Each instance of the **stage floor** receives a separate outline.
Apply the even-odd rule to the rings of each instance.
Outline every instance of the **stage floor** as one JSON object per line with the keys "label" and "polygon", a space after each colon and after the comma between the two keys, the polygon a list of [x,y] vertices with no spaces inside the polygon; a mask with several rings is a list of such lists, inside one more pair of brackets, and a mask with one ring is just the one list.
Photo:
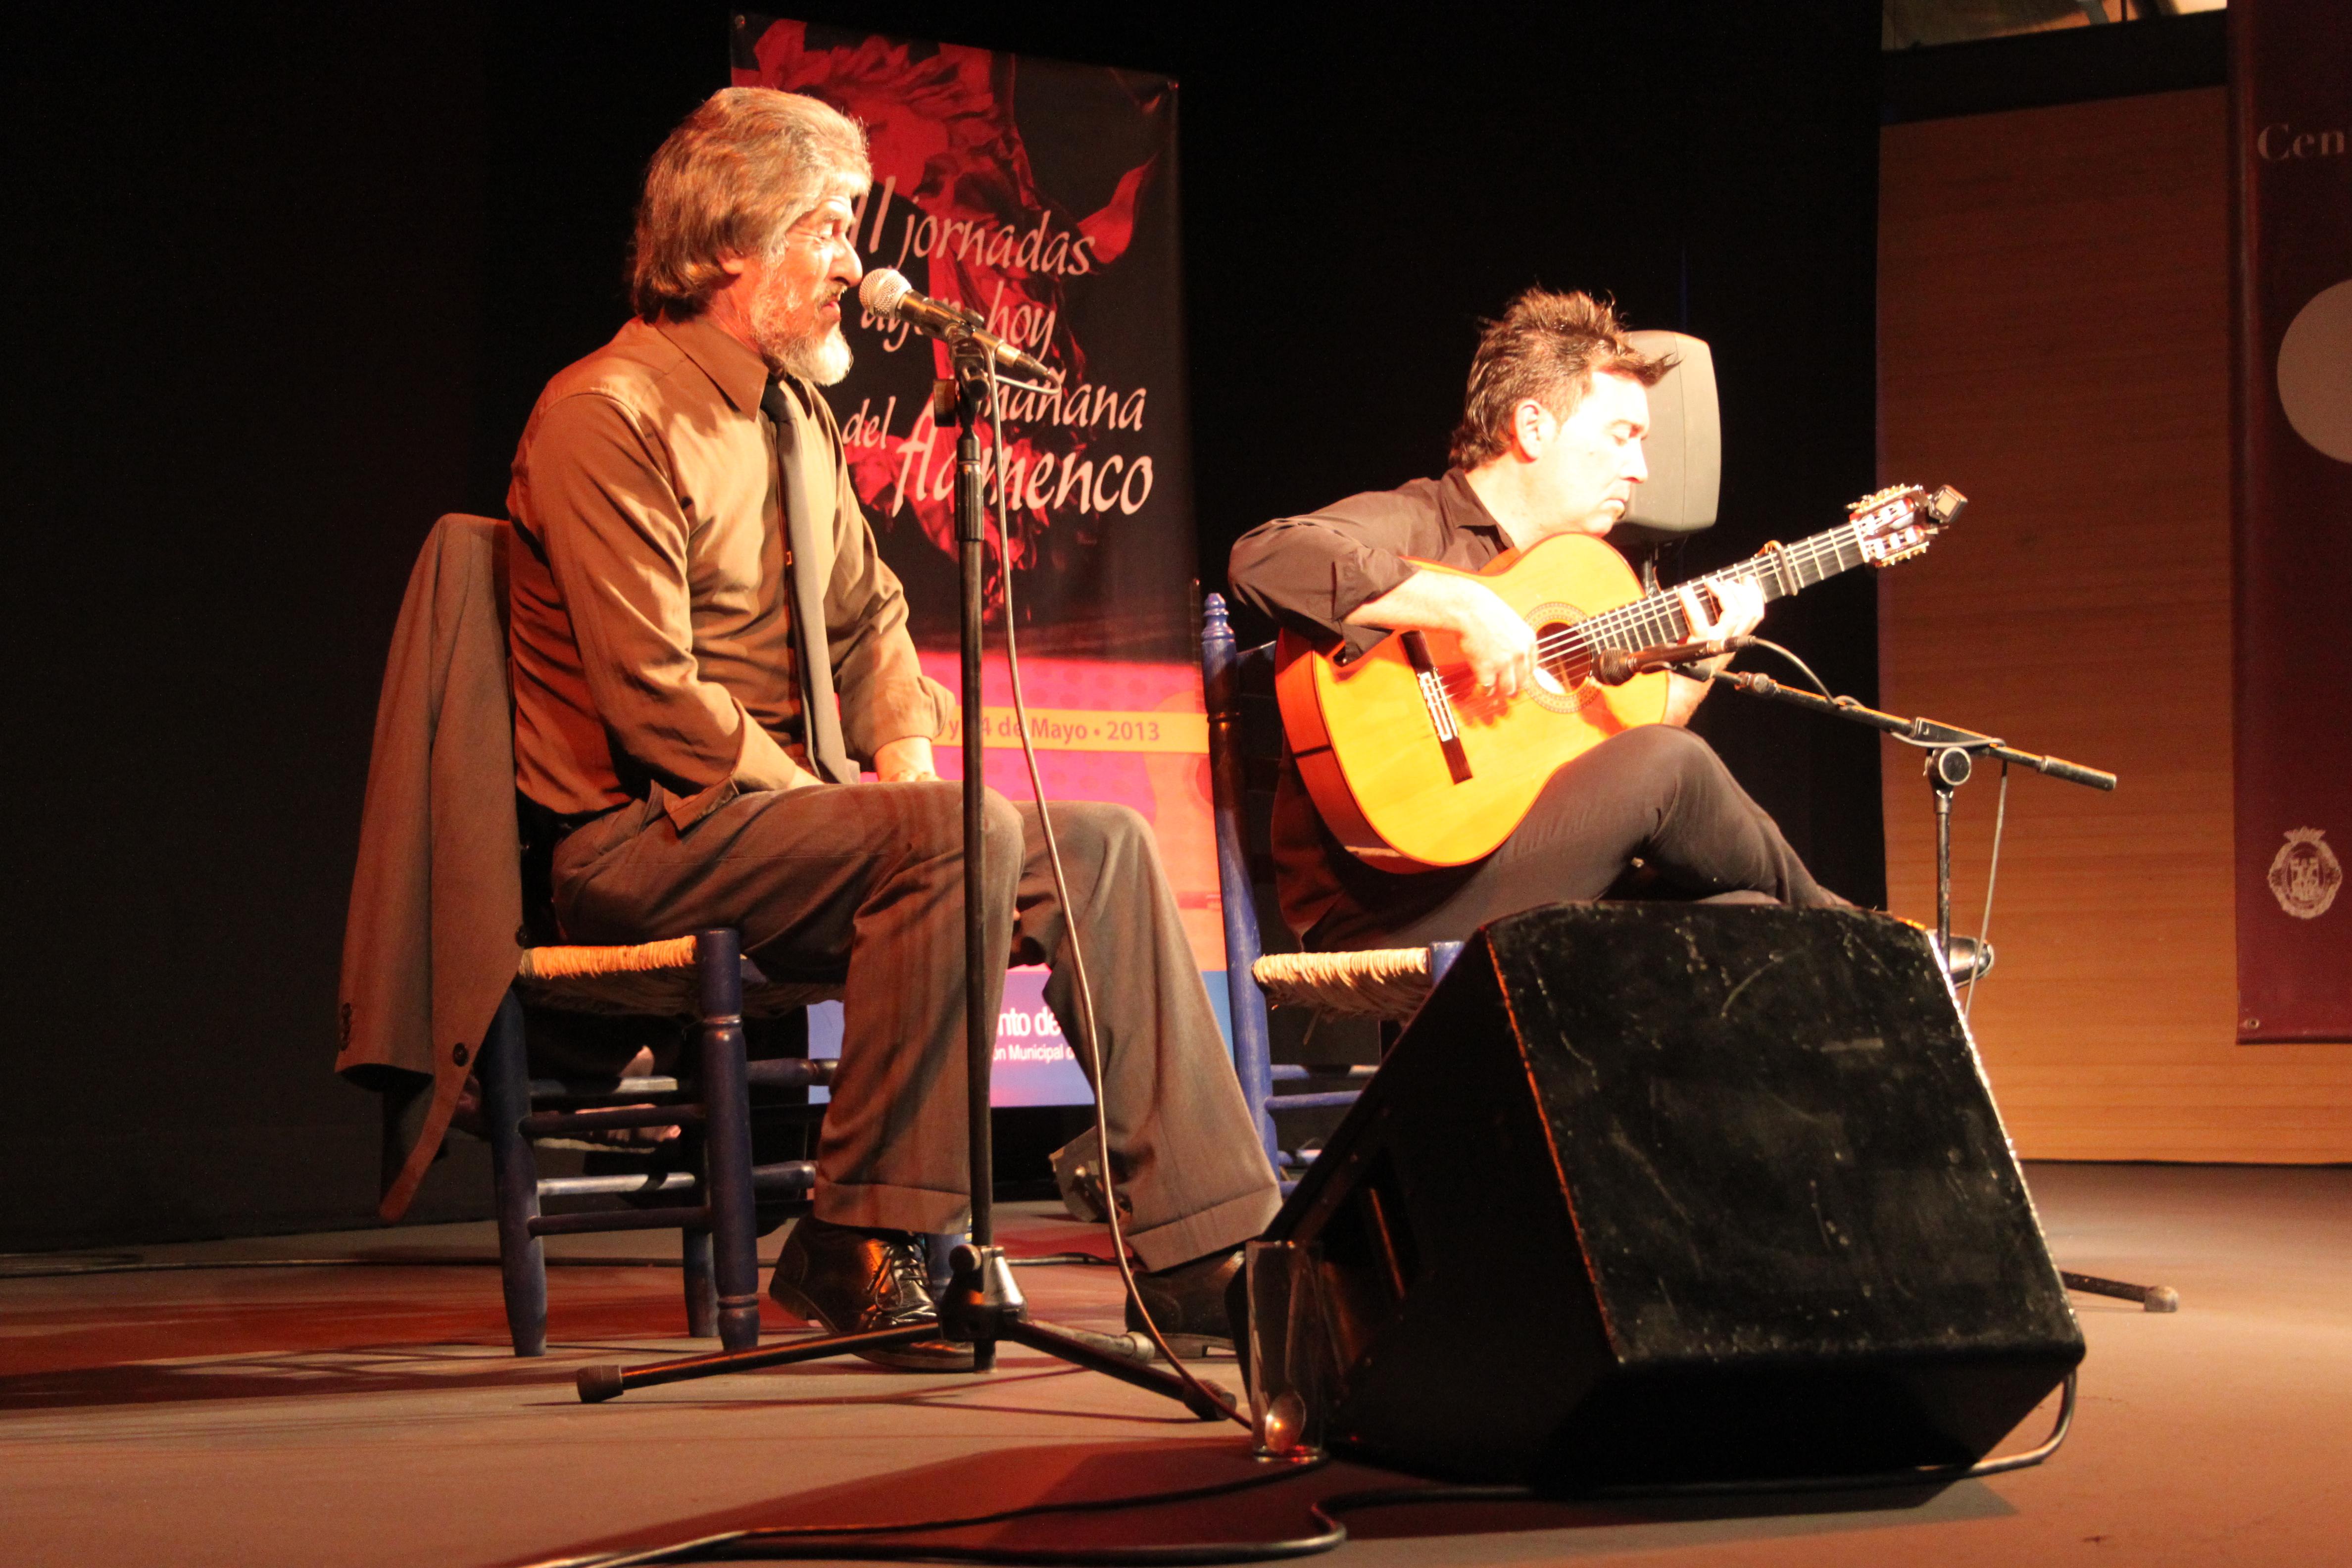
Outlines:
{"label": "stage floor", "polygon": [[[486,1225],[260,1239],[0,1262],[0,1553],[17,1563],[510,1565],[769,1523],[906,1520],[1202,1484],[1253,1472],[1242,1432],[1011,1346],[989,1378],[898,1375],[851,1360],[637,1392],[600,1406],[577,1404],[571,1379],[583,1363],[687,1353],[674,1268],[570,1266],[551,1271],[551,1354],[520,1363],[507,1352],[495,1271],[474,1262],[494,1252]],[[2029,1177],[2063,1268],[2177,1287],[2179,1314],[2075,1296],[2090,1350],[2072,1440],[2043,1468],[1937,1491],[1679,1506],[1451,1505],[1360,1513],[1335,1559],[1358,1565],[1535,1563],[1638,1555],[1645,1564],[2314,1564],[2352,1563],[2352,1169],[2035,1165]],[[967,1531],[950,1540],[1043,1545],[1251,1539],[1308,1533],[1307,1500],[1402,1479],[1340,1463],[1219,1502]],[[1118,1279],[1110,1268],[1060,1265],[1019,1270],[1036,1315],[1082,1327],[1118,1327]],[[1101,1233],[1027,1204],[1003,1211],[1003,1237],[1016,1255],[1101,1247]],[[562,1240],[568,1259],[664,1258],[672,1238],[656,1233]],[[132,1259],[238,1267],[23,1278],[26,1269]],[[286,1258],[364,1259],[341,1267],[245,1267]],[[2021,1424],[2010,1448],[2040,1441],[2047,1408]],[[1200,1364],[1237,1389],[1230,1362]]]}

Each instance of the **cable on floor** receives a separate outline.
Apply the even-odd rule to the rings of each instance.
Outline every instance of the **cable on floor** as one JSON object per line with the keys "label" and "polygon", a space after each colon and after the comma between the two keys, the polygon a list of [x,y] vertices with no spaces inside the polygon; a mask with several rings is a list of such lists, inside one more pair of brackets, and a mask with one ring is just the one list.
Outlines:
{"label": "cable on floor", "polygon": [[1319,1529],[1302,1536],[1266,1541],[1068,1548],[963,1546],[856,1538],[912,1535],[1057,1515],[1108,1512],[1214,1499],[1267,1486],[1325,1468],[1330,1461],[1322,1457],[1225,1483],[1108,1499],[1035,1504],[958,1518],[897,1523],[771,1526],[730,1531],[649,1549],[546,1560],[529,1568],[648,1568],[659,1564],[737,1559],[929,1562],[1064,1568],[1150,1568],[1281,1561],[1328,1552],[1349,1540],[1342,1516],[1376,1508],[1453,1503],[1549,1501],[1569,1503],[1683,1500],[1756,1496],[1812,1495],[1947,1486],[2036,1467],[2055,1452],[2067,1437],[2075,1406],[2076,1373],[2067,1373],[2051,1435],[2032,1450],[1980,1461],[1853,1475],[1608,1487],[1563,1494],[1520,1485],[1432,1485],[1381,1488],[1335,1495],[1307,1506]]}

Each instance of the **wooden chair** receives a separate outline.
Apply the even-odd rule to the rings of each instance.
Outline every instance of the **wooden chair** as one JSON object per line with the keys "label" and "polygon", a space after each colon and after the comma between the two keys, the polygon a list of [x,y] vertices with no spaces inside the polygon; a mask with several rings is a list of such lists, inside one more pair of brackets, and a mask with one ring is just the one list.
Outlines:
{"label": "wooden chair", "polygon": [[[527,948],[477,1059],[484,1131],[490,1147],[506,1311],[516,1354],[543,1354],[548,1314],[543,1237],[676,1226],[680,1232],[688,1334],[718,1337],[728,1351],[751,1348],[760,1338],[756,1241],[763,1225],[805,1209],[815,1171],[809,1160],[753,1164],[751,1109],[760,1096],[805,1102],[807,1089],[830,1085],[835,1063],[793,1058],[747,1062],[744,1018],[782,1016],[839,993],[834,985],[773,984],[741,952],[736,931],[720,929],[636,946],[541,946]],[[697,1038],[691,1071],[671,1076],[574,1080],[530,1078],[525,1053],[526,1011],[691,1020]],[[541,1178],[533,1142],[667,1125],[683,1130],[682,1156],[650,1173]]]}
{"label": "wooden chair", "polygon": [[[1328,953],[1265,951],[1269,939],[1288,947],[1287,932],[1265,928],[1257,907],[1257,888],[1273,879],[1266,813],[1282,739],[1273,695],[1273,645],[1238,648],[1222,595],[1205,597],[1202,651],[1220,887],[1235,1068],[1269,1159],[1278,1170],[1304,1166],[1313,1154],[1297,1147],[1285,1150],[1276,1113],[1341,1107],[1352,1103],[1374,1068],[1320,1068],[1272,1061],[1270,1006],[1300,1006],[1327,1017],[1373,1018],[1391,1027],[1410,1017],[1463,948],[1457,942],[1423,947]],[[1276,1089],[1324,1079],[1354,1080],[1356,1087]]]}
{"label": "wooden chair", "polygon": [[[547,922],[528,918],[516,800],[506,616],[506,554],[517,539],[504,520],[450,514],[428,534],[404,593],[380,699],[344,952],[339,1069],[384,1098],[384,1218],[404,1213],[449,1122],[471,1095],[492,1152],[505,1300],[516,1353],[544,1352],[547,1299],[544,1236],[674,1226],[680,1231],[689,1331],[737,1350],[758,1341],[757,1230],[805,1201],[814,1174],[805,1160],[753,1168],[752,1103],[799,1100],[831,1079],[831,1063],[747,1060],[743,1018],[785,1016],[839,991],[828,985],[774,985],[740,954],[737,932],[713,930],[633,947],[530,946]],[[590,1030],[566,1014],[644,1018],[668,1042],[690,1026],[698,1038],[677,1076],[572,1081],[530,1078],[525,1039]],[[685,1136],[646,1173],[540,1178],[532,1142],[675,1124]]]}

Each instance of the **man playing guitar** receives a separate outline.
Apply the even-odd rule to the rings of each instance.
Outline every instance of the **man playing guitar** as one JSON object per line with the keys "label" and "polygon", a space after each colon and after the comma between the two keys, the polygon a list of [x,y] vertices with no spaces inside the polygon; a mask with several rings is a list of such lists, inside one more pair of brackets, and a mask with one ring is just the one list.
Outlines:
{"label": "man playing guitar", "polygon": [[[1354,656],[1393,632],[1452,633],[1479,697],[1510,703],[1544,678],[1538,628],[1471,573],[1559,534],[1606,535],[1646,476],[1641,443],[1650,423],[1646,392],[1672,365],[1636,351],[1611,307],[1582,294],[1528,290],[1484,334],[1471,366],[1465,408],[1444,477],[1349,498],[1313,514],[1271,521],[1236,542],[1229,568],[1234,592],[1329,657]],[[1706,742],[1684,729],[1707,682],[1675,674],[1661,722],[1625,727],[1559,766],[1501,847],[1469,863],[1400,872],[1360,859],[1328,826],[1287,754],[1275,809],[1274,841],[1283,915],[1310,949],[1329,950],[1460,940],[1486,921],[1538,904],[1653,889],[1674,896],[1766,898],[1801,907],[1845,903],[1815,882],[1767,814],[1741,789]],[[1764,598],[1754,583],[1735,578],[1678,591],[1692,642],[1746,634],[1760,621]]]}

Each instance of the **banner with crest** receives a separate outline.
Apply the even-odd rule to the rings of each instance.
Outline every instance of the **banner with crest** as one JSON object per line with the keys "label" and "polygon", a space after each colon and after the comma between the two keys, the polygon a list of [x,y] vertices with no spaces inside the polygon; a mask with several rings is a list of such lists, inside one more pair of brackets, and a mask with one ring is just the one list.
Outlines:
{"label": "banner with crest", "polygon": [[2352,838],[2352,35],[2339,0],[2264,0],[2230,6],[2236,214],[2234,417],[2236,931],[2242,1041],[2352,1041],[2352,900],[2343,889]]}
{"label": "banner with crest", "polygon": [[[1194,603],[1195,554],[1180,281],[1176,84],[1163,77],[747,14],[733,18],[732,81],[819,97],[866,127],[875,179],[855,224],[861,263],[898,269],[919,292],[979,311],[993,331],[1064,373],[1058,390],[1009,392],[1002,412],[1009,585],[992,551],[986,592],[990,649],[983,700],[988,782],[1014,800],[1029,796],[1001,650],[1008,602],[1022,656],[1029,722],[1049,798],[1119,801],[1150,819],[1213,998],[1223,1007],[1223,965]],[[960,616],[952,515],[955,431],[934,424],[929,395],[948,368],[945,348],[845,302],[855,368],[826,394],[841,422],[855,482],[885,557],[907,586],[913,632],[928,671],[956,690]],[[996,1104],[1077,1102],[1086,1088],[1038,994],[1042,971],[1010,977],[997,1053]],[[942,775],[960,776],[959,732],[940,743]]]}

